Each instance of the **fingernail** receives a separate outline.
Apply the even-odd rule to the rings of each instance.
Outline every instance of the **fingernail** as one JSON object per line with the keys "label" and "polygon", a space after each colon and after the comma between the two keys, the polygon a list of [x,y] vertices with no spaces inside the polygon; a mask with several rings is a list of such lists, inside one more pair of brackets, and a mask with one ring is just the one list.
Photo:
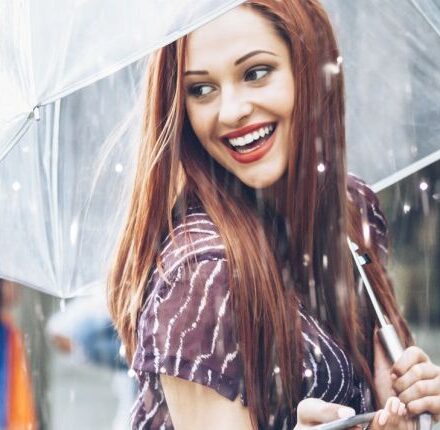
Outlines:
{"label": "fingernail", "polygon": [[397,399],[394,399],[391,405],[391,411],[393,414],[397,414],[399,410],[400,405],[400,401],[396,398]]}
{"label": "fingernail", "polygon": [[340,407],[339,409],[338,407],[337,413],[340,418],[346,418],[351,417],[355,415],[355,413],[354,409],[346,407]]}
{"label": "fingernail", "polygon": [[388,412],[383,410],[380,414],[378,419],[378,423],[380,426],[384,426],[386,423],[388,419]]}

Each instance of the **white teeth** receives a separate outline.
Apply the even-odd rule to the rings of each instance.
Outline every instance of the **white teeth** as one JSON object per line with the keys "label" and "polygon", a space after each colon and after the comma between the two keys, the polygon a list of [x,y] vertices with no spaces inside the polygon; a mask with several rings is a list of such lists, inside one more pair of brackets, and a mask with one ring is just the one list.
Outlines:
{"label": "white teeth", "polygon": [[252,134],[246,134],[244,137],[245,141],[247,144],[251,143],[254,139]]}
{"label": "white teeth", "polygon": [[245,135],[238,138],[228,139],[229,143],[233,146],[237,147],[238,146],[244,146],[253,142],[267,135],[273,131],[274,127],[273,125],[268,125],[270,126],[263,127],[251,133],[249,133]]}

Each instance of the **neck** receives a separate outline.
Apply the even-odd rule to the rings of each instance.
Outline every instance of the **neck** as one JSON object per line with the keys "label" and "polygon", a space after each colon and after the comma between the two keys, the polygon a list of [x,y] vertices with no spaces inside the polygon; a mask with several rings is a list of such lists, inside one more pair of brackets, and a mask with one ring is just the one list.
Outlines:
{"label": "neck", "polygon": [[287,182],[287,172],[276,182],[270,186],[256,191],[257,198],[262,200],[264,204],[268,206],[273,210],[285,218],[287,215],[287,207],[288,199],[286,198]]}

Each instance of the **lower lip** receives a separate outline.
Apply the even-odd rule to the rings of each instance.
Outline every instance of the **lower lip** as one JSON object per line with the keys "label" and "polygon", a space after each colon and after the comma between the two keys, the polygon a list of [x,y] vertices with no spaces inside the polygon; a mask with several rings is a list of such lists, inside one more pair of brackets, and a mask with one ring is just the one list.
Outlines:
{"label": "lower lip", "polygon": [[245,153],[241,153],[237,152],[226,146],[231,156],[237,161],[244,164],[254,162],[262,158],[271,148],[274,142],[274,138],[276,131],[275,129],[271,136],[263,144],[252,151]]}

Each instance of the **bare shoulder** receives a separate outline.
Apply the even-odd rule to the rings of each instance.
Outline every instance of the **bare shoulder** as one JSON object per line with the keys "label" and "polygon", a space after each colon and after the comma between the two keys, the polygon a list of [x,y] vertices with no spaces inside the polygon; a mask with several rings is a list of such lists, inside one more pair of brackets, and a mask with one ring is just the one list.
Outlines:
{"label": "bare shoulder", "polygon": [[218,430],[228,428],[233,428],[239,430],[252,430],[251,420],[248,409],[241,404],[239,396],[233,401],[230,400],[217,393],[215,390],[194,382],[188,381],[177,377],[165,375],[161,375],[160,379],[175,430],[200,430],[208,428],[212,430]]}

